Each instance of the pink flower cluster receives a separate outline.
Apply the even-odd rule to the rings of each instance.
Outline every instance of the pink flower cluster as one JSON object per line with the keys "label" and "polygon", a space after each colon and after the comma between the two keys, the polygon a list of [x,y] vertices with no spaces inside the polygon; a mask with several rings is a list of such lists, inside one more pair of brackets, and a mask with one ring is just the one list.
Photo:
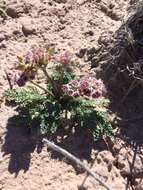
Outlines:
{"label": "pink flower cluster", "polygon": [[60,55],[58,55],[55,57],[55,61],[62,63],[65,65],[68,65],[69,61],[70,63],[71,58],[70,54],[67,52],[64,53]]}
{"label": "pink flower cluster", "polygon": [[28,80],[30,80],[34,79],[38,69],[39,64],[43,61],[49,60],[50,58],[48,54],[46,54],[45,50],[39,47],[35,47],[30,50],[32,51],[27,51],[24,56],[20,57],[18,57],[19,59],[19,66],[21,66],[20,70],[14,70],[10,72],[9,70],[8,75],[10,81],[13,87],[14,85],[23,86],[24,86]]}
{"label": "pink flower cluster", "polygon": [[26,52],[26,54],[24,56],[24,60],[25,64],[32,63],[37,63],[42,59],[44,58],[44,50],[41,48],[38,47],[34,48],[30,51]]}
{"label": "pink flower cluster", "polygon": [[24,56],[24,62],[25,64],[34,63],[38,63],[42,60],[45,61],[49,60],[53,60],[64,64],[64,65],[68,65],[69,61],[70,63],[71,58],[70,54],[67,52],[64,53],[59,55],[53,56],[51,55],[43,49],[39,47],[35,47],[37,48],[34,48],[30,51],[26,52],[26,54]]}
{"label": "pink flower cluster", "polygon": [[98,98],[104,96],[106,94],[106,90],[105,85],[104,85],[102,80],[101,79],[97,79],[93,77],[89,76],[85,76],[83,77],[79,80],[71,80],[68,84],[64,85],[63,86],[63,91],[69,95],[75,97],[82,96],[86,96],[94,98]]}

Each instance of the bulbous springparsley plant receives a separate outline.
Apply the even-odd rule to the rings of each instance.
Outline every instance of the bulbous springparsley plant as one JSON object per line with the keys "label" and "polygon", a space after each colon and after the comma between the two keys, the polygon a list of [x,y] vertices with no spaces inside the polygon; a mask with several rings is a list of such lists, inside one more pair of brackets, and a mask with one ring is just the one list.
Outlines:
{"label": "bulbous springparsley plant", "polygon": [[[12,101],[16,103],[16,109],[19,114],[19,119],[23,118],[25,122],[25,125],[32,127],[38,127],[41,133],[55,133],[62,129],[66,131],[67,127],[63,127],[63,120],[68,122],[67,123],[70,130],[74,127],[79,127],[91,133],[94,139],[97,139],[104,136],[112,136],[114,135],[112,127],[108,119],[107,100],[105,97],[106,93],[106,89],[101,79],[97,79],[93,76],[88,75],[80,77],[75,74],[74,70],[78,66],[77,62],[72,59],[71,55],[67,51],[63,54],[57,54],[54,48],[48,47],[49,48],[38,47],[34,47],[22,56],[18,56],[18,63],[15,69],[11,72],[7,72],[7,73],[12,89],[6,91],[5,94],[6,99],[11,102]],[[37,82],[37,76],[39,75],[39,71],[42,71],[44,79],[44,84]],[[103,112],[98,109],[100,106],[106,108]],[[70,119],[70,125],[68,124]]]}

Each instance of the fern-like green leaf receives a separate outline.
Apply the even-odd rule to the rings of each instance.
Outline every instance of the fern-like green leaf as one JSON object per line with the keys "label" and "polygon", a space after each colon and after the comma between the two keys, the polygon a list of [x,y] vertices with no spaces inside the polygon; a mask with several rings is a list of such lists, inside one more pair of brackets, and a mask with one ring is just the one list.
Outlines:
{"label": "fern-like green leaf", "polygon": [[27,86],[29,87],[25,87],[19,88],[15,90],[9,90],[5,91],[5,94],[4,94],[7,100],[9,101],[13,101],[19,105],[22,106],[36,102],[38,102],[43,101],[46,97],[46,96],[39,94],[41,93],[37,90],[38,89],[31,86]]}

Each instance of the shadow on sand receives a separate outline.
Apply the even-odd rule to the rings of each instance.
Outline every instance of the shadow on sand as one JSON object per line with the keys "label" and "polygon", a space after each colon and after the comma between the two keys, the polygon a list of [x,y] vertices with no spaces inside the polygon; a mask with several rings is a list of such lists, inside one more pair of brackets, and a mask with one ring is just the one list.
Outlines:
{"label": "shadow on sand", "polygon": [[[39,153],[41,152],[43,147],[42,138],[45,137],[56,143],[58,145],[62,147],[77,157],[88,161],[92,161],[91,154],[92,149],[94,148],[99,150],[100,151],[104,150],[108,148],[104,141],[102,140],[97,141],[99,142],[94,143],[90,135],[83,130],[77,130],[73,135],[71,132],[67,133],[63,132],[63,131],[59,133],[49,137],[47,134],[47,136],[37,135],[37,130],[33,131],[31,131],[23,124],[23,125],[15,122],[15,119],[17,119],[17,116],[13,116],[12,118],[9,118],[7,125],[7,130],[5,134],[5,138],[4,143],[2,147],[3,156],[8,155],[10,155],[10,158],[8,167],[8,171],[15,174],[16,178],[21,170],[25,172],[29,170],[31,158],[31,154],[35,151]],[[51,158],[54,159],[62,160],[63,156],[53,151],[49,150],[47,151],[51,151]],[[68,162],[68,163],[72,164],[74,168],[77,173],[82,172],[74,163]]]}

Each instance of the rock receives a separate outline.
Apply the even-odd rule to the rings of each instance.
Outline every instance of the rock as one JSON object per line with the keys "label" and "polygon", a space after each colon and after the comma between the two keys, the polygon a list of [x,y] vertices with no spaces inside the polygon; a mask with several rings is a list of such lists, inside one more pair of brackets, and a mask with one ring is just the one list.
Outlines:
{"label": "rock", "polygon": [[5,41],[5,35],[4,34],[0,34],[0,41],[1,43],[4,39]]}
{"label": "rock", "polygon": [[118,155],[120,151],[121,147],[121,145],[119,144],[115,144],[113,147],[113,152],[114,156]]}
{"label": "rock", "polygon": [[53,0],[57,3],[66,3],[68,1],[66,0]]}
{"label": "rock", "polygon": [[98,155],[96,159],[98,164],[100,164],[102,161],[101,157]]}
{"label": "rock", "polygon": [[124,177],[138,178],[142,178],[143,176],[143,167],[138,166],[140,167],[139,169],[137,165],[136,167],[136,165],[132,167],[132,171],[131,169],[127,164],[126,167],[123,168],[120,173],[122,173],[120,174]]}
{"label": "rock", "polygon": [[98,41],[99,44],[102,45],[107,46],[109,44],[110,38],[109,33],[105,33],[107,32],[103,33],[102,33],[99,38]]}
{"label": "rock", "polygon": [[64,7],[65,8],[55,8],[51,9],[51,13],[57,16],[58,18],[65,17],[67,12],[69,11]]}
{"label": "rock", "polygon": [[27,36],[35,33],[35,28],[34,30],[31,26],[27,26],[23,25],[22,28],[22,30],[25,36]]}
{"label": "rock", "polygon": [[17,18],[18,17],[18,13],[15,7],[8,7],[6,11],[7,15],[13,18]]}
{"label": "rock", "polygon": [[83,58],[87,51],[87,48],[82,48],[82,50],[81,48],[77,54],[76,52],[76,56],[80,58]]}
{"label": "rock", "polygon": [[23,23],[22,24],[22,31],[25,36],[26,36],[30,35],[35,34],[36,30],[36,28],[32,20],[28,19],[25,19]]}
{"label": "rock", "polygon": [[7,46],[5,41],[4,41],[0,44],[0,48],[5,49]]}
{"label": "rock", "polygon": [[31,5],[27,3],[21,2],[16,2],[18,3],[10,1],[7,5],[6,12],[7,15],[12,18],[17,18],[21,16],[21,14],[25,13],[29,13],[31,9]]}
{"label": "rock", "polygon": [[107,165],[108,171],[109,172],[112,170],[113,166],[113,165],[112,161],[109,161]]}
{"label": "rock", "polygon": [[[142,161],[143,157],[141,153],[139,153],[137,154],[132,150],[128,150],[128,151],[124,149],[122,149],[114,162],[114,163],[117,167],[117,168],[121,170],[121,174],[125,179],[126,177],[133,178],[142,178],[143,176],[143,168]],[[136,156],[134,155],[136,154]]]}
{"label": "rock", "polygon": [[137,188],[136,186],[134,190],[143,190],[143,184],[138,185]]}
{"label": "rock", "polygon": [[77,0],[77,4],[82,5],[85,3],[85,0]]}
{"label": "rock", "polygon": [[124,156],[122,155],[118,155],[118,156],[114,162],[114,166],[115,164],[119,170],[120,168],[120,170],[124,168],[125,168],[126,164],[127,164],[126,161],[125,154]]}
{"label": "rock", "polygon": [[109,173],[107,167],[102,165],[103,164],[98,165],[98,167],[97,168],[96,166],[94,170],[94,165],[92,169],[92,170],[96,172],[97,174],[98,172],[98,174],[103,180],[107,180],[109,176]]}
{"label": "rock", "polygon": [[108,16],[113,20],[117,21],[121,20],[122,16],[120,12],[114,11],[113,12],[112,10],[108,12]]}
{"label": "rock", "polygon": [[13,31],[13,34],[18,36],[22,36],[22,32],[20,30],[16,29]]}
{"label": "rock", "polygon": [[101,151],[103,152],[99,153],[104,162],[108,163],[106,164],[110,163],[114,161],[114,157],[113,157],[111,152],[107,151]]}
{"label": "rock", "polygon": [[86,37],[87,36],[93,36],[94,34],[95,33],[91,30],[88,31],[84,33]]}
{"label": "rock", "polygon": [[102,4],[101,2],[100,8],[102,12],[103,12],[113,20],[118,21],[121,19],[122,15],[120,9],[115,7],[115,4],[111,3],[107,3],[103,2]]}

